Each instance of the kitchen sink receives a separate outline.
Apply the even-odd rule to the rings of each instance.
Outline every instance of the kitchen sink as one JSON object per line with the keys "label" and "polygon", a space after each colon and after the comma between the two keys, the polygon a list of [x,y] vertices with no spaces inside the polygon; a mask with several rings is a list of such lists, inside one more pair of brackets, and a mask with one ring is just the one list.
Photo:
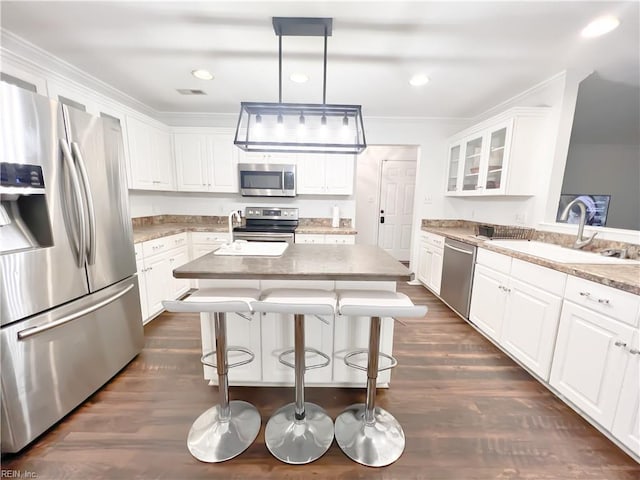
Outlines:
{"label": "kitchen sink", "polygon": [[534,241],[522,240],[492,240],[487,243],[503,248],[553,261],[558,263],[581,264],[609,264],[613,265],[634,264],[640,264],[639,260],[623,259],[615,257],[608,257],[596,253],[568,248],[554,244]]}
{"label": "kitchen sink", "polygon": [[214,255],[241,256],[279,256],[283,254],[289,245],[287,242],[260,242],[258,241],[252,242],[237,240],[232,243],[222,245],[219,249],[214,252]]}

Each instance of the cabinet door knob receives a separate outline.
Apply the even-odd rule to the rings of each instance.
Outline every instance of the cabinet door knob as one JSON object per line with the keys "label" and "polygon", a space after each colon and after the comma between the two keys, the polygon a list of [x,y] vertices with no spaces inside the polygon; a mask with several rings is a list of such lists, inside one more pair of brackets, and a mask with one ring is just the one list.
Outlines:
{"label": "cabinet door knob", "polygon": [[640,350],[631,348],[629,351],[629,353],[636,355],[640,355]]}
{"label": "cabinet door knob", "polygon": [[627,344],[625,342],[619,341],[614,342],[615,346],[620,347],[626,347]]}

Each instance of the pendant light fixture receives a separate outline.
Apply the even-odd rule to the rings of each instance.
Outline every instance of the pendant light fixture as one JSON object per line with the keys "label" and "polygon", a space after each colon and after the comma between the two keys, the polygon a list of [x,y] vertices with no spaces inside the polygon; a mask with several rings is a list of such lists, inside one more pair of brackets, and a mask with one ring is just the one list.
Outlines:
{"label": "pendant light fixture", "polygon": [[[332,18],[273,17],[272,23],[279,42],[279,103],[249,102],[242,102],[234,142],[241,149],[251,152],[331,153],[342,154],[359,154],[366,148],[364,129],[360,105],[339,105],[326,103],[327,41],[327,37],[332,35]],[[324,36],[324,60],[322,104],[282,103],[282,40],[282,36]]]}

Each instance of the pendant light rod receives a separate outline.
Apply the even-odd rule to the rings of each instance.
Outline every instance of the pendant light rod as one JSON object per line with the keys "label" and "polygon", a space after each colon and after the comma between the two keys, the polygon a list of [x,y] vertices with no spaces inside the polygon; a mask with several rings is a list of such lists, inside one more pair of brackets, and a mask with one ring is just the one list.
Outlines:
{"label": "pendant light rod", "polygon": [[279,103],[282,103],[282,35],[278,35],[279,41]]}
{"label": "pendant light rod", "polygon": [[324,38],[324,57],[323,90],[323,97],[322,101],[323,105],[326,104],[326,86],[327,64],[327,28],[325,25]]}

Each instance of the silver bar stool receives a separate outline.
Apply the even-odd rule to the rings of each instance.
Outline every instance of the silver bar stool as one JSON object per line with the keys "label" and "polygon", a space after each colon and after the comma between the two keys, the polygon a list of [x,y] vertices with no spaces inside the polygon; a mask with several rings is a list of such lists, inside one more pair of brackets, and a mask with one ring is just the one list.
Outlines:
{"label": "silver bar stool", "polygon": [[[237,400],[229,401],[228,388],[228,369],[253,362],[255,356],[250,350],[243,347],[227,346],[226,329],[226,313],[253,314],[251,304],[259,298],[260,290],[247,288],[217,289],[201,289],[182,301],[163,301],[164,308],[171,312],[206,312],[214,315],[215,329],[215,350],[204,354],[200,359],[203,364],[216,368],[218,376],[219,403],[205,411],[195,421],[188,432],[187,445],[190,453],[197,459],[203,462],[222,462],[235,457],[244,451],[253,443],[259,432],[261,424],[261,417],[256,407],[247,402]],[[248,357],[232,364],[228,363],[227,354],[230,350],[244,353]]]}
{"label": "silver bar stool", "polygon": [[[367,466],[380,467],[393,463],[402,455],[405,445],[405,437],[401,425],[388,411],[375,406],[378,372],[396,367],[397,361],[393,357],[379,351],[381,324],[381,317],[422,317],[427,313],[427,306],[415,306],[405,294],[395,292],[372,290],[347,290],[338,292],[338,312],[344,316],[362,316],[371,317],[370,326],[369,349],[351,351],[343,358],[347,365],[367,372],[366,404],[359,403],[349,406],[335,420],[335,435],[337,443],[346,455],[356,462]],[[355,356],[367,354],[368,361],[367,368],[354,362]],[[379,369],[379,356],[391,360],[389,365]]]}
{"label": "silver bar stool", "polygon": [[[336,307],[336,294],[331,291],[304,289],[274,289],[263,293],[260,301],[253,304],[255,312],[290,314],[294,315],[294,349],[283,352],[279,358],[280,362],[295,369],[295,401],[280,408],[270,417],[265,429],[265,442],[269,450],[277,459],[289,464],[306,464],[318,459],[329,449],[334,437],[334,429],[333,422],[324,409],[317,405],[304,400],[304,374],[307,369],[326,367],[331,360],[327,355],[315,349],[305,346],[305,315],[326,316],[334,316]],[[306,364],[306,352],[311,352],[322,357],[324,361],[311,365]],[[293,364],[284,358],[292,353],[295,355]]]}

